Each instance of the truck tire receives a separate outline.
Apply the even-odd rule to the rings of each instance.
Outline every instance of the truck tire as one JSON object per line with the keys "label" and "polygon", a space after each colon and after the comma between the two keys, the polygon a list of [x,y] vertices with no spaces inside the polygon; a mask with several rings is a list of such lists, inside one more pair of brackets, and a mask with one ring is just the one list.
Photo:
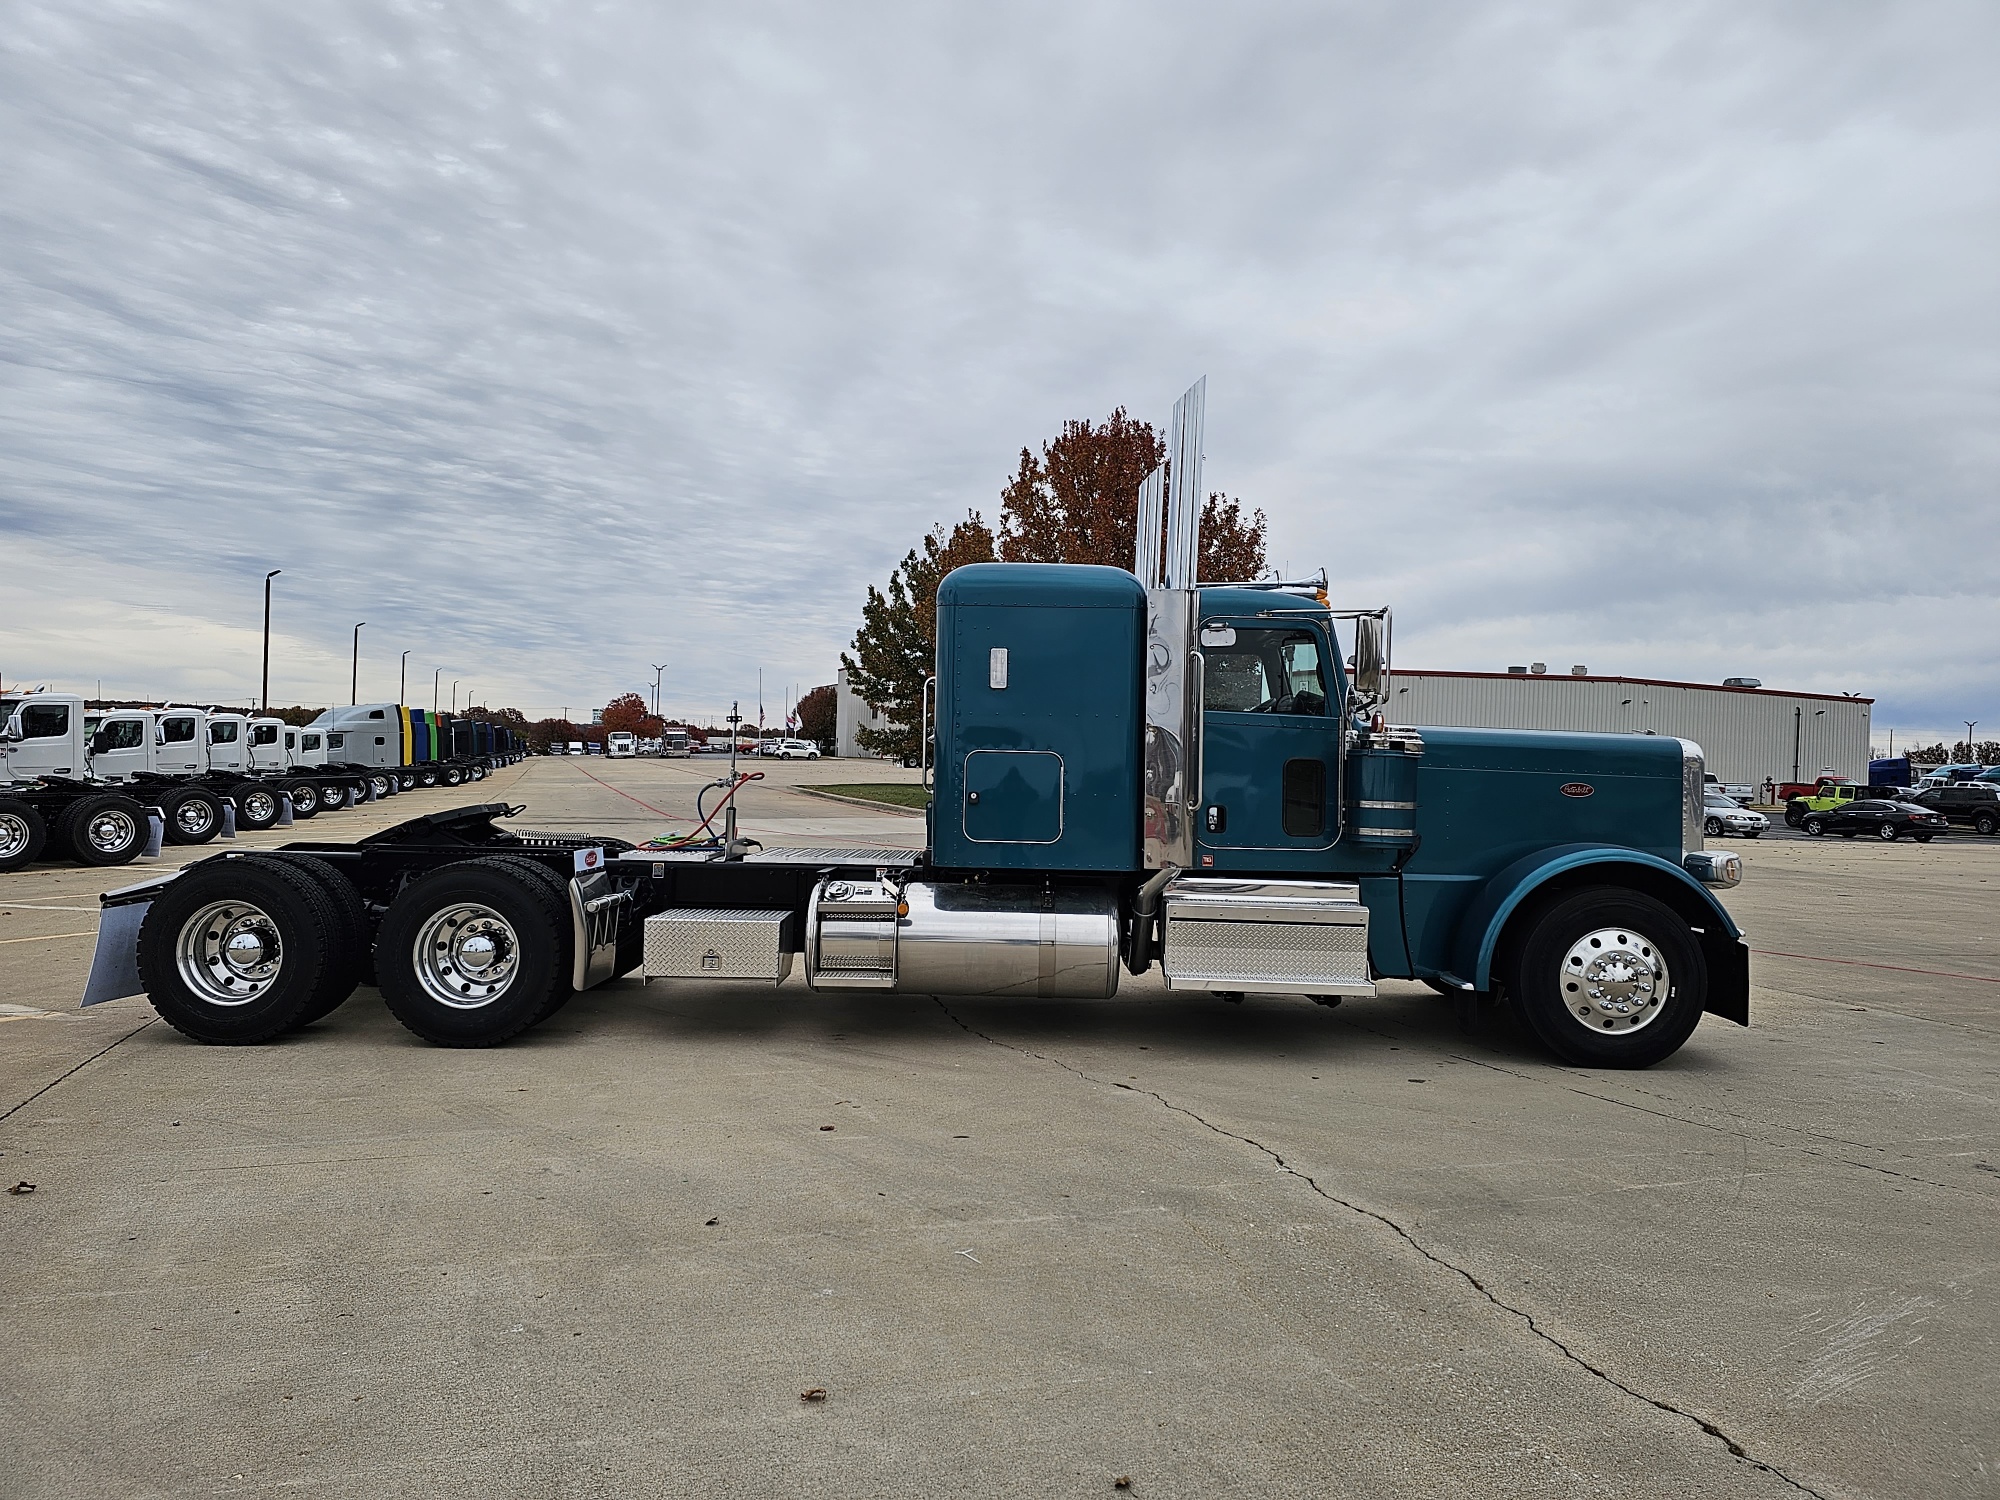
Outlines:
{"label": "truck tire", "polygon": [[292,799],[295,818],[311,818],[320,811],[320,796],[317,784],[309,781],[296,781],[287,785],[286,789]]}
{"label": "truck tire", "polygon": [[224,818],[220,798],[208,791],[190,788],[170,793],[160,800],[165,826],[165,837],[168,842],[180,845],[201,845],[213,841],[221,831]]}
{"label": "truck tire", "polygon": [[[494,856],[494,862],[512,867],[520,873],[523,879],[540,884],[553,900],[569,912],[569,892],[567,882],[548,867],[526,856]],[[565,970],[551,992],[547,1002],[533,1024],[537,1024],[553,1015],[571,1000],[577,993],[572,986],[573,971]],[[621,926],[621,941],[627,929]],[[572,921],[572,962],[574,942]],[[643,959],[642,949],[637,958]]]}
{"label": "truck tire", "polygon": [[1707,980],[1705,957],[1686,920],[1663,903],[1643,893],[1619,887],[1599,887],[1555,896],[1534,906],[1511,930],[1497,972],[1512,1005],[1538,1039],[1563,1061],[1582,1066],[1637,1068],[1649,1067],[1675,1052],[1693,1031],[1705,1008]]}
{"label": "truck tire", "polygon": [[439,777],[437,769],[433,766],[426,766],[419,772],[418,779],[421,785],[427,788],[437,786]]}
{"label": "truck tire", "polygon": [[277,864],[307,876],[320,888],[337,920],[330,943],[321,983],[293,1026],[305,1027],[333,1012],[348,999],[360,984],[373,984],[373,962],[366,911],[358,890],[330,861],[310,856],[257,853],[241,857],[245,863]]}
{"label": "truck tire", "polygon": [[137,967],[147,993],[160,1017],[192,1040],[212,1044],[255,1044],[271,1041],[294,1026],[340,977],[337,949],[342,920],[317,879],[277,858],[225,858],[209,860],[184,872],[153,900],[140,928]]}
{"label": "truck tire", "polygon": [[57,820],[55,831],[57,844],[82,865],[105,867],[130,863],[146,846],[150,829],[144,809],[136,800],[121,794],[106,793],[85,797],[67,807]]}
{"label": "truck tire", "polygon": [[28,803],[12,798],[0,799],[0,872],[22,868],[41,856],[47,841],[47,827],[39,811]]}
{"label": "truck tire", "polygon": [[410,884],[396,897],[384,918],[376,948],[378,983],[388,1008],[407,1029],[428,1041],[444,1046],[487,1047],[506,1042],[546,1014],[570,979],[571,920],[569,910],[542,882],[526,878],[505,859],[485,858],[443,867]]}
{"label": "truck tire", "polygon": [[444,784],[449,787],[455,787],[461,784],[463,777],[459,768],[455,766],[447,766],[442,773]]}
{"label": "truck tire", "polygon": [[418,784],[416,775],[409,771],[400,772],[398,778],[400,789],[405,792],[414,790]]}
{"label": "truck tire", "polygon": [[2000,816],[1989,810],[1984,810],[1975,816],[1973,824],[1975,830],[1981,835],[1991,837],[2000,831]]}
{"label": "truck tire", "polygon": [[259,831],[271,828],[278,820],[280,808],[277,792],[267,785],[255,784],[237,788],[234,794],[239,829],[247,831]]}

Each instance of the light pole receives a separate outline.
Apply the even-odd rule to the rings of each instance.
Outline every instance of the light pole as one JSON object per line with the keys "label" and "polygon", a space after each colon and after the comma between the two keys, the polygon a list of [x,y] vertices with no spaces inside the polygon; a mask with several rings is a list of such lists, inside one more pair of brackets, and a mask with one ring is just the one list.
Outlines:
{"label": "light pole", "polygon": [[401,674],[399,680],[399,705],[407,700],[407,660],[410,650],[406,649],[401,655]]}
{"label": "light pole", "polygon": [[661,684],[664,664],[653,664],[656,675],[654,687],[653,714],[656,718],[660,716],[660,704]]}
{"label": "light pole", "polygon": [[358,704],[358,645],[359,631],[366,622],[357,622],[354,627],[351,690],[351,705]]}
{"label": "light pole", "polygon": [[1967,730],[1966,742],[1968,760],[1977,761],[1977,754],[1973,740],[1973,731],[1979,721],[1963,721]]}
{"label": "light pole", "polygon": [[260,696],[261,712],[268,713],[268,688],[270,641],[271,599],[271,579],[280,574],[282,569],[273,569],[265,575],[265,597],[262,688]]}

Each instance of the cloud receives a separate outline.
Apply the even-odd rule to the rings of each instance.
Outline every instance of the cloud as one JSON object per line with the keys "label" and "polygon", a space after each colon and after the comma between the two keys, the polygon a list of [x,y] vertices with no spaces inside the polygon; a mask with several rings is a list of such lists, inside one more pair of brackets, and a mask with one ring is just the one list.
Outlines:
{"label": "cloud", "polygon": [[1100,7],[364,5],[21,7],[0,48],[0,542],[9,554],[0,669],[75,683],[140,676],[181,697],[236,679],[273,566],[300,698],[338,700],[354,620],[375,682],[409,646],[413,682],[439,665],[535,712],[602,701],[668,663],[666,698],[691,710],[830,679],[863,595],[930,523],[994,503],[1017,448],[1121,403],[1157,420],[1193,375],[1210,375],[1209,479],[1270,512],[1276,553],[1298,571],[1325,564],[1345,597],[1394,602],[1405,664],[1482,669],[1531,658],[1670,677],[1734,674],[1878,696],[1877,722],[2000,718],[1994,593],[1980,538],[1995,518],[1996,147],[1991,10],[1701,5],[1613,15],[1579,3],[1386,12],[1356,6]]}

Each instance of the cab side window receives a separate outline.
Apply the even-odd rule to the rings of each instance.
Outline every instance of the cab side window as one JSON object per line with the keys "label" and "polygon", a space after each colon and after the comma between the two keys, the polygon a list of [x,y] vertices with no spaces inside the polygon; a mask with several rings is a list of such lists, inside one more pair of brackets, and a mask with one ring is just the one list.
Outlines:
{"label": "cab side window", "polygon": [[237,741],[239,725],[232,722],[211,723],[209,730],[209,744],[232,744]]}
{"label": "cab side window", "polygon": [[179,717],[161,720],[161,744],[192,743],[195,737],[196,721],[191,717]]}
{"label": "cab side window", "polygon": [[1204,645],[1204,710],[1212,711],[1324,716],[1329,709],[1318,637],[1311,631],[1294,628],[1235,627],[1232,641]]}
{"label": "cab side window", "polygon": [[253,726],[253,744],[267,745],[276,743],[278,730],[276,725],[264,725],[262,726]]}
{"label": "cab side window", "polygon": [[104,747],[108,750],[125,750],[139,748],[143,743],[143,724],[135,719],[113,720],[102,731]]}
{"label": "cab side window", "polygon": [[69,705],[31,704],[22,706],[18,716],[19,734],[22,739],[63,736],[68,733]]}

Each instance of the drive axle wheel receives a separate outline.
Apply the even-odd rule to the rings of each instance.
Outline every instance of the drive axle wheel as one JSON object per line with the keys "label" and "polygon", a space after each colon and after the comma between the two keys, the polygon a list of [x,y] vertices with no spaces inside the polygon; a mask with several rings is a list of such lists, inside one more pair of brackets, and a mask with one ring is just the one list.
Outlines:
{"label": "drive axle wheel", "polygon": [[418,779],[423,787],[435,787],[438,783],[438,773],[435,767],[427,767],[420,772]]}
{"label": "drive axle wheel", "polygon": [[572,935],[569,909],[547,883],[527,878],[505,858],[487,858],[446,866],[410,884],[397,896],[384,918],[375,951],[379,986],[390,1011],[413,1033],[441,1046],[492,1047],[509,1039],[552,1010],[570,979]]}
{"label": "drive axle wheel", "polygon": [[1532,910],[1511,933],[1500,969],[1506,991],[1530,1028],[1560,1059],[1580,1066],[1647,1067],[1677,1051],[1699,1022],[1706,999],[1706,962],[1686,920],[1670,908],[1644,893],[1618,888],[1599,888],[1556,897]]}
{"label": "drive axle wheel", "polygon": [[291,784],[287,789],[292,799],[295,818],[312,818],[320,809],[320,799],[317,784],[303,781]]}
{"label": "drive axle wheel", "polygon": [[160,800],[165,823],[165,837],[168,842],[183,845],[201,845],[212,841],[220,832],[223,821],[221,803],[217,797],[205,791],[191,789],[173,793]]}
{"label": "drive axle wheel", "polygon": [[265,786],[257,785],[238,789],[235,795],[238,826],[247,831],[260,831],[272,827],[278,820],[280,809],[277,793]]}
{"label": "drive axle wheel", "polygon": [[47,832],[45,823],[39,811],[30,804],[14,799],[0,799],[0,871],[9,871],[23,867],[40,856],[46,844]]}
{"label": "drive axle wheel", "polygon": [[171,1025],[197,1042],[250,1045],[271,1040],[300,1021],[345,974],[337,955],[342,920],[314,878],[274,857],[223,857],[189,868],[154,899],[141,926],[138,944],[138,972],[155,1009]]}
{"label": "drive axle wheel", "polygon": [[114,866],[132,862],[145,845],[150,826],[139,802],[121,794],[102,794],[83,798],[66,809],[56,823],[57,840],[79,863],[90,866]]}

